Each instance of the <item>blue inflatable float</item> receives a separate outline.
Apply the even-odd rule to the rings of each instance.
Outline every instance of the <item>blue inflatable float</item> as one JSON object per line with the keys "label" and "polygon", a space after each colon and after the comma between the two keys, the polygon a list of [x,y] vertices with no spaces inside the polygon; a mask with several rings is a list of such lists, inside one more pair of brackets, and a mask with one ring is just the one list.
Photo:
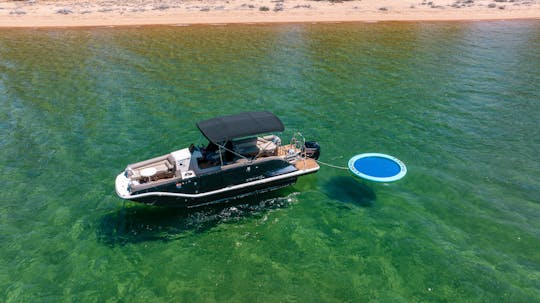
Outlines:
{"label": "blue inflatable float", "polygon": [[407,172],[405,164],[397,158],[387,155],[379,153],[364,153],[354,156],[349,160],[348,165],[350,171],[359,177],[369,180],[379,182],[390,182],[399,180],[405,176]]}

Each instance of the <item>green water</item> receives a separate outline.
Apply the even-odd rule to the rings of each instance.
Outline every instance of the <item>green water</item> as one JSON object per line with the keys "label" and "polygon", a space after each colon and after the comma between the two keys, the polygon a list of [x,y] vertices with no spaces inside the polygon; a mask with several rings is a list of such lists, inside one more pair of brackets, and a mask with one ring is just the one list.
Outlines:
{"label": "green water", "polygon": [[[0,302],[530,302],[540,300],[540,21],[522,22],[411,23],[245,26],[15,30],[0,30]],[[284,141],[297,130],[322,144],[322,161],[344,166],[350,156],[367,151],[392,154],[405,162],[409,172],[403,180],[388,185],[361,181],[345,171],[325,167],[286,189],[233,204],[187,212],[143,206],[116,198],[113,179],[127,164],[169,152],[201,140],[195,121],[248,110],[271,110],[284,120]]]}

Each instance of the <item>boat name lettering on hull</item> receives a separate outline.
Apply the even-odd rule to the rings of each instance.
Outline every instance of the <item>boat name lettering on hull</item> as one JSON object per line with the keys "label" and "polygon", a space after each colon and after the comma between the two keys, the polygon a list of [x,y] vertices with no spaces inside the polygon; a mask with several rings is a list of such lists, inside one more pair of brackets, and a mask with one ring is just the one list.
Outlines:
{"label": "boat name lettering on hull", "polygon": [[264,179],[264,177],[265,176],[261,175],[260,176],[249,178],[246,179],[246,182],[250,182],[252,181]]}

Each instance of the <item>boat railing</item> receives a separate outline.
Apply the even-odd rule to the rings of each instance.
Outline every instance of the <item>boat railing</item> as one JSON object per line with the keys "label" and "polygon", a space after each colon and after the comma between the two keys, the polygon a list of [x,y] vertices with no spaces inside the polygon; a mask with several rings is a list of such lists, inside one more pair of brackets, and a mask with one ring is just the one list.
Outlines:
{"label": "boat railing", "polygon": [[290,143],[291,147],[295,150],[294,156],[299,156],[299,159],[298,158],[295,160],[301,160],[302,161],[303,161],[304,168],[306,167],[306,163],[307,153],[305,146],[306,141],[304,137],[300,132],[296,132],[292,137]]}

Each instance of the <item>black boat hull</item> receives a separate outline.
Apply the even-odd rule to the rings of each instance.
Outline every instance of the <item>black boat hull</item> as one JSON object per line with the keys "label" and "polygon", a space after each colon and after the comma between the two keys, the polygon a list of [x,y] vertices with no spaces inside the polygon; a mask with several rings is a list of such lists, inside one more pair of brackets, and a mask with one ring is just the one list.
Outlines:
{"label": "black boat hull", "polygon": [[273,181],[245,187],[207,195],[200,197],[163,196],[158,194],[152,195],[147,195],[135,198],[129,200],[150,205],[170,207],[190,208],[213,204],[222,203],[252,195],[259,194],[280,189],[294,184],[297,180],[297,176],[293,176]]}

